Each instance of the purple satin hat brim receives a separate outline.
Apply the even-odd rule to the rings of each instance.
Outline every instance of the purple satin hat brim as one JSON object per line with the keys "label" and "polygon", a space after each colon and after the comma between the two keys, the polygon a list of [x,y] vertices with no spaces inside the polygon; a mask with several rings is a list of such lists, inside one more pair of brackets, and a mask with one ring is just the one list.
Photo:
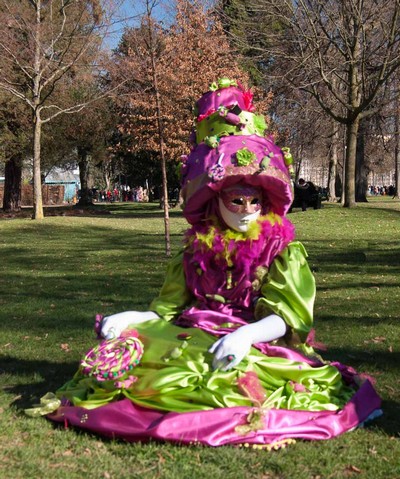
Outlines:
{"label": "purple satin hat brim", "polygon": [[[217,148],[213,149],[203,143],[197,146],[188,157],[183,174],[182,193],[185,204],[183,211],[184,215],[189,223],[195,224],[204,219],[209,201],[222,189],[238,183],[245,183],[252,186],[261,187],[268,209],[280,215],[286,214],[292,202],[292,186],[290,176],[285,164],[282,150],[268,139],[256,135],[246,136],[239,135],[222,137]],[[244,147],[256,154],[256,160],[246,166],[237,166],[236,152]],[[209,172],[218,162],[224,168],[224,175],[219,181],[210,177]],[[263,160],[268,156],[268,166]],[[264,166],[260,167],[263,161]]]}

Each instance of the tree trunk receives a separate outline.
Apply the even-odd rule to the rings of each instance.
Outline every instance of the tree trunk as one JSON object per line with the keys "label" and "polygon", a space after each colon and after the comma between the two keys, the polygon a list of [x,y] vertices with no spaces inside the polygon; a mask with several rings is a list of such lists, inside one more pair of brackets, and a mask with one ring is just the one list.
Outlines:
{"label": "tree trunk", "polygon": [[295,174],[294,181],[297,183],[298,180],[300,175],[300,171],[302,166],[303,152],[303,148],[300,146],[297,151],[296,158],[297,156],[297,160],[295,166]]}
{"label": "tree trunk", "polygon": [[34,107],[33,112],[33,170],[33,210],[33,219],[40,220],[44,218],[43,208],[42,191],[41,164],[41,132],[42,122],[40,112],[40,94],[41,72],[41,7],[42,9],[41,0],[37,0],[35,4],[36,14],[35,45],[34,71],[33,80],[33,103]]}
{"label": "tree trunk", "polygon": [[352,122],[347,125],[345,166],[344,189],[344,207],[356,207],[355,194],[355,175],[356,159],[357,141],[357,137],[359,126],[359,117],[356,117]]}
{"label": "tree trunk", "polygon": [[161,99],[159,90],[155,57],[155,48],[152,27],[151,10],[149,4],[147,4],[149,36],[151,62],[152,70],[153,84],[156,100],[156,108],[157,122],[159,137],[159,145],[161,161],[163,200],[164,198],[164,219],[165,241],[165,249],[167,258],[171,256],[170,234],[169,221],[169,209],[168,188],[166,162],[164,148],[163,125],[161,115]]}
{"label": "tree trunk", "polygon": [[21,185],[22,175],[21,158],[13,157],[5,163],[5,180],[4,185],[3,208],[4,212],[19,212],[21,209]]}
{"label": "tree trunk", "polygon": [[39,115],[36,110],[34,117],[34,135],[33,142],[34,142],[33,149],[34,151],[33,160],[33,219],[40,220],[44,218],[43,208],[42,191],[41,160],[41,129],[42,123]]}
{"label": "tree trunk", "polygon": [[78,155],[79,161],[78,161],[80,181],[80,196],[79,200],[78,205],[85,207],[93,205],[91,191],[89,187],[89,155],[86,149],[82,148],[78,148]]}
{"label": "tree trunk", "polygon": [[395,148],[394,152],[395,172],[395,192],[394,197],[400,199],[400,130],[399,132],[400,126],[400,98],[398,95],[395,113]]}
{"label": "tree trunk", "polygon": [[331,146],[330,150],[328,178],[328,202],[336,202],[336,186],[335,188],[337,171],[338,155],[338,149],[339,133],[336,123],[332,122],[333,129]]}
{"label": "tree trunk", "polygon": [[104,160],[103,163],[102,167],[103,177],[106,187],[106,191],[109,190],[110,190],[111,180],[111,162],[108,160]]}
{"label": "tree trunk", "polygon": [[[352,107],[347,110],[346,147],[344,178],[344,195],[343,200],[344,202],[343,207],[356,207],[355,194],[356,157],[357,147],[357,142],[360,120],[359,114],[355,113],[358,109],[360,105],[360,75],[357,63],[360,59],[361,52],[360,47],[360,39],[355,35],[351,59],[348,70],[348,83],[349,103]],[[355,19],[352,17],[349,27],[355,27]]]}
{"label": "tree trunk", "polygon": [[359,129],[357,137],[356,158],[356,163],[355,186],[356,186],[355,197],[356,202],[368,202],[367,199],[366,194],[368,186],[368,175],[369,171],[365,164],[365,120],[360,122]]}

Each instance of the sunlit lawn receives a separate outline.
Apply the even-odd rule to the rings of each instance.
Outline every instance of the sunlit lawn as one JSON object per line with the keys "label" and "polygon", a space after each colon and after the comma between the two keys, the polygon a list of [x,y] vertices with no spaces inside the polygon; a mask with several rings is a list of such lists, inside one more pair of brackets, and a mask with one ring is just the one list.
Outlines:
{"label": "sunlit lawn", "polygon": [[[283,450],[271,452],[242,448],[181,447],[169,444],[131,444],[110,441],[75,430],[59,428],[46,420],[27,418],[21,411],[48,391],[53,391],[73,374],[81,357],[94,343],[93,323],[96,312],[107,314],[128,309],[145,309],[162,284],[166,264],[163,216],[157,205],[118,204],[105,206],[109,214],[46,217],[42,222],[16,218],[0,219],[0,477],[15,478],[194,478],[315,478],[371,477],[388,479],[400,477],[400,202],[383,196],[349,210],[326,204],[321,210],[295,211],[288,216],[296,225],[299,238],[306,246],[318,286],[315,315],[316,339],[326,344],[325,358],[339,360],[375,377],[377,388],[383,399],[384,416],[365,428],[357,430],[330,441],[298,442]],[[179,249],[186,224],[177,208],[171,212],[171,240],[174,253]]]}

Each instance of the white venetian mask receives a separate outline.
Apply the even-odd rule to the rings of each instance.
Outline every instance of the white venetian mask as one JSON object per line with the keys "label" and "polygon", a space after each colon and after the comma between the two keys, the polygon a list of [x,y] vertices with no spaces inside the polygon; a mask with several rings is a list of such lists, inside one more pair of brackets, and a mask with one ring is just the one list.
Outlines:
{"label": "white venetian mask", "polygon": [[244,232],[248,231],[250,224],[258,218],[261,212],[262,206],[262,197],[261,188],[238,185],[221,192],[219,198],[219,208],[221,216],[227,226],[236,231],[240,232]]}

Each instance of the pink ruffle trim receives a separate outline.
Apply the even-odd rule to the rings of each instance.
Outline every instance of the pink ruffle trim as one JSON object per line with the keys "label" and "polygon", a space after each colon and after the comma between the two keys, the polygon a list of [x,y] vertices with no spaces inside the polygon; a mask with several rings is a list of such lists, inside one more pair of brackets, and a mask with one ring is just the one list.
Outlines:
{"label": "pink ruffle trim", "polygon": [[167,441],[179,444],[199,444],[214,446],[247,444],[252,445],[267,445],[290,439],[323,440],[332,438],[348,431],[362,424],[372,413],[380,408],[381,400],[369,381],[365,381],[357,392],[341,411],[322,411],[316,412],[273,409],[266,410],[263,419],[264,427],[244,435],[237,432],[236,428],[247,424],[246,418],[253,408],[245,407],[224,408],[184,413],[162,412],[137,406],[128,399],[120,400],[92,410],[66,405],[62,406],[54,413],[47,416],[50,420],[93,432],[105,437],[122,439],[131,442],[156,440],[157,441]]}

